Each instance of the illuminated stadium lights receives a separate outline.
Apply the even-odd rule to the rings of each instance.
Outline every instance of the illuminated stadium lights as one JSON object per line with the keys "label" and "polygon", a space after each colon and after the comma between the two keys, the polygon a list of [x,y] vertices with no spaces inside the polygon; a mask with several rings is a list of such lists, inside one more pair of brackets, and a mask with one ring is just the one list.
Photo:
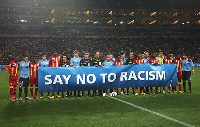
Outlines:
{"label": "illuminated stadium lights", "polygon": [[54,22],[54,18],[50,21],[53,22]]}
{"label": "illuminated stadium lights", "polygon": [[178,22],[178,20],[177,20],[172,23],[170,24],[177,24]]}
{"label": "illuminated stadium lights", "polygon": [[133,16],[134,14],[134,12],[132,12],[128,15]]}
{"label": "illuminated stadium lights", "polygon": [[149,15],[151,16],[155,16],[156,14],[156,12],[154,12]]}
{"label": "illuminated stadium lights", "polygon": [[107,14],[112,15],[112,11],[111,11]]}
{"label": "illuminated stadium lights", "polygon": [[174,17],[178,15],[178,13],[176,11],[172,16]]}
{"label": "illuminated stadium lights", "polygon": [[106,23],[111,24],[112,24],[112,20],[110,20]]}
{"label": "illuminated stadium lights", "polygon": [[54,12],[54,8],[51,12],[52,15]]}
{"label": "illuminated stadium lights", "polygon": [[131,21],[127,23],[130,24],[132,24],[133,26],[134,20]]}
{"label": "illuminated stadium lights", "polygon": [[155,24],[156,22],[156,20],[153,21],[148,24],[152,25],[150,24]]}
{"label": "illuminated stadium lights", "polygon": [[[27,20],[20,20],[20,22],[27,22]],[[3,17],[2,16],[2,18],[3,18]]]}

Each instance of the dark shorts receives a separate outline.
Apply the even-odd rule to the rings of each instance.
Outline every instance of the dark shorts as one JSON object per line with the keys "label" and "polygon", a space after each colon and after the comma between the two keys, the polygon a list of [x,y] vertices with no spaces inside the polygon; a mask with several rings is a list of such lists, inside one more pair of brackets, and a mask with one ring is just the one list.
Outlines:
{"label": "dark shorts", "polygon": [[29,78],[21,78],[20,76],[20,87],[28,87],[29,85]]}
{"label": "dark shorts", "polygon": [[191,71],[182,71],[182,79],[183,81],[190,80],[191,80]]}

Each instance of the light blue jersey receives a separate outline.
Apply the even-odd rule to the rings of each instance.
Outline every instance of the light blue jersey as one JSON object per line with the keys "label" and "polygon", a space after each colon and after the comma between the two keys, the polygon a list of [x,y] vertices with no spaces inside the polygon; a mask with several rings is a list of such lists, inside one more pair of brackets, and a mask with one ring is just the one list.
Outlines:
{"label": "light blue jersey", "polygon": [[149,57],[147,58],[142,59],[144,60],[144,63],[148,63],[148,61],[150,58]]}
{"label": "light blue jersey", "polygon": [[81,58],[79,56],[78,58],[74,57],[72,59],[71,57],[70,64],[72,66],[74,66],[79,67],[80,65]]}
{"label": "light blue jersey", "polygon": [[39,61],[40,67],[48,67],[49,65],[49,60],[46,59],[44,62],[41,58]]}
{"label": "light blue jersey", "polygon": [[103,63],[104,66],[110,66],[114,64],[114,62],[113,61],[107,62],[106,59]]}
{"label": "light blue jersey", "polygon": [[188,60],[183,59],[182,62],[182,71],[191,71],[191,67],[195,66],[194,65],[191,59],[190,63]]}
{"label": "light blue jersey", "polygon": [[30,61],[24,62],[25,61],[20,61],[19,66],[20,77],[23,78],[29,78],[29,65]]}
{"label": "light blue jersey", "polygon": [[122,57],[120,61],[124,61],[123,62],[125,66],[126,60],[129,58],[124,58],[123,60]]}

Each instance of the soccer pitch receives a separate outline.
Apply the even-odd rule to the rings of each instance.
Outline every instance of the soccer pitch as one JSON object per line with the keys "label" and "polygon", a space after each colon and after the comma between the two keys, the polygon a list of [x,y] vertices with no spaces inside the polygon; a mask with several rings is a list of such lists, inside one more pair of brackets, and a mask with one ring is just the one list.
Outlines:
{"label": "soccer pitch", "polygon": [[[45,94],[43,100],[39,99],[35,100],[27,100],[12,102],[10,101],[8,79],[8,71],[0,71],[0,112],[0,116],[1,126],[5,127],[14,126],[36,126],[89,126],[111,126],[109,127],[118,126],[122,126],[126,127],[133,126],[142,126],[140,127],[149,126],[155,126],[159,127],[164,126],[170,127],[172,126],[176,127],[189,126],[200,126],[200,68],[195,68],[195,73],[192,77],[192,93],[188,93],[188,84],[187,87],[187,93],[175,93],[171,94],[167,93],[166,94],[142,95],[135,96],[131,94],[126,96],[108,97],[109,96],[103,97],[81,97],[63,98],[47,99]],[[30,95],[30,91],[28,94]],[[18,98],[18,92],[17,95]]]}

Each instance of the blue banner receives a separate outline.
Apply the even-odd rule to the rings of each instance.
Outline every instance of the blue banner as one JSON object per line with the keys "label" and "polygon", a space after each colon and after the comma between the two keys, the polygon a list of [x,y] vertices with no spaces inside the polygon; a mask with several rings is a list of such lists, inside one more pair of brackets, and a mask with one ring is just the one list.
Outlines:
{"label": "blue banner", "polygon": [[71,67],[40,67],[38,71],[39,92],[54,92],[67,91],[96,90],[109,89],[117,88],[140,87],[157,87],[170,86],[170,84],[173,86],[177,86],[177,74],[176,65],[174,64],[153,65],[151,64],[138,64],[136,65],[115,66],[97,67],[83,67],[85,68],[79,67],[75,68]]}

